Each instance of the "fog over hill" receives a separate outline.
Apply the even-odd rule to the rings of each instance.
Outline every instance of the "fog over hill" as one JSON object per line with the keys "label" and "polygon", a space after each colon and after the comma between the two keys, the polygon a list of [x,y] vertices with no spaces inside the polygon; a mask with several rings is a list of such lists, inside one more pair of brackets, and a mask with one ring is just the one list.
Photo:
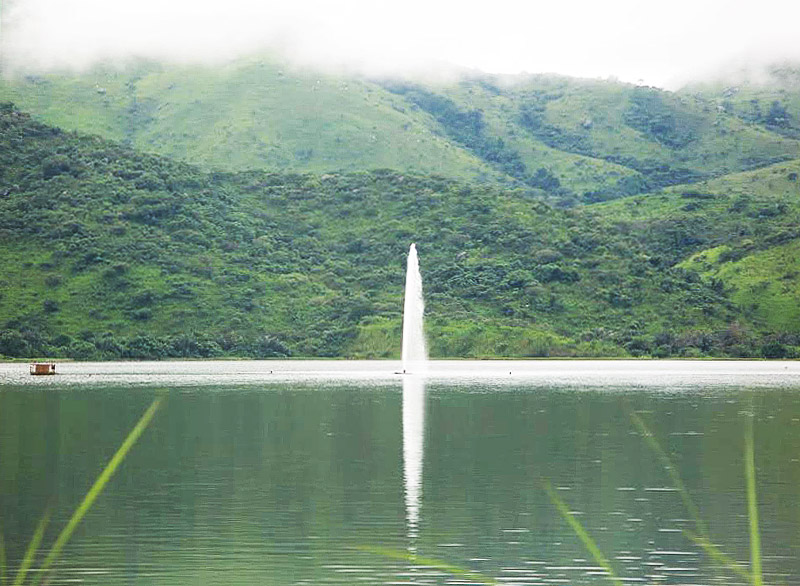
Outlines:
{"label": "fog over hill", "polygon": [[105,60],[121,61],[138,57],[176,63],[217,64],[269,49],[291,62],[329,71],[336,70],[371,75],[431,72],[443,64],[495,74],[542,73],[552,72],[579,77],[608,78],[674,89],[689,80],[706,77],[733,63],[765,64],[783,59],[800,59],[796,30],[800,9],[797,3],[769,0],[754,5],[743,0],[699,2],[677,0],[668,4],[612,0],[601,3],[579,0],[545,3],[521,3],[514,0],[500,0],[490,3],[448,0],[395,2],[299,0],[290,3],[232,0],[222,3],[209,0],[118,0],[7,0],[2,5],[0,47],[4,69],[27,72],[61,69],[84,69]]}

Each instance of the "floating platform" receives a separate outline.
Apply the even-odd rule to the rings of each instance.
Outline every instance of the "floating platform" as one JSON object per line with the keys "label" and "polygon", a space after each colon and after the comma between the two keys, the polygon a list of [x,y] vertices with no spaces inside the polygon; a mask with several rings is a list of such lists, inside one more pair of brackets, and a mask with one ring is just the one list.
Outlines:
{"label": "floating platform", "polygon": [[56,364],[51,362],[44,362],[38,363],[30,363],[30,375],[56,375]]}

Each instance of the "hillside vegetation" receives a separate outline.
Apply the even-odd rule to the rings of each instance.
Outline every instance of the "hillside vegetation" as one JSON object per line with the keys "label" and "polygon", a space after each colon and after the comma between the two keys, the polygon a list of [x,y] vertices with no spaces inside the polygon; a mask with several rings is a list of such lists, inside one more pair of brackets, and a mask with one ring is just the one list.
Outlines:
{"label": "hillside vegetation", "polygon": [[714,104],[718,111],[734,115],[747,124],[759,126],[770,132],[796,139],[800,138],[800,66],[789,64],[779,64],[767,68],[756,75],[745,76],[740,79],[723,79],[690,84],[680,91],[681,95],[692,96]]}
{"label": "hillside vegetation", "polygon": [[[542,202],[538,188],[503,189],[487,184],[471,184],[437,176],[387,170],[325,174],[205,171],[192,165],[141,153],[111,141],[45,126],[6,103],[0,111],[0,353],[10,356],[51,355],[84,358],[195,356],[288,356],[396,357],[399,353],[404,262],[409,243],[417,241],[426,291],[428,335],[434,357],[685,355],[751,356],[792,354],[798,344],[797,322],[773,323],[748,306],[735,280],[711,268],[694,266],[697,252],[725,245],[745,251],[736,261],[790,244],[797,221],[796,161],[756,172],[772,174],[773,188],[747,188],[746,174],[708,182],[700,193],[682,187],[602,205],[559,210]],[[734,186],[742,187],[751,200],[740,203]]]}
{"label": "hillside vegetation", "polygon": [[202,166],[235,170],[254,168],[312,171],[348,170],[384,167],[413,168],[425,172],[445,172],[466,178],[493,172],[483,162],[432,132],[423,113],[403,111],[402,102],[364,80],[327,77],[313,72],[301,72],[264,60],[248,60],[217,68],[164,66],[149,62],[135,63],[124,69],[98,68],[89,73],[30,76],[0,83],[0,98],[5,97],[48,123],[67,129],[96,134],[145,151],[163,154]]}
{"label": "hillside vegetation", "polygon": [[738,309],[759,327],[780,331],[798,331],[800,327],[800,257],[798,249],[800,227],[800,161],[790,161],[754,171],[730,175],[691,186],[676,186],[646,197],[635,197],[593,207],[596,217],[616,229],[635,231],[644,245],[667,254],[667,262],[697,273],[708,283],[718,283]]}
{"label": "hillside vegetation", "polygon": [[[471,149],[498,158],[501,169],[525,182],[570,199],[589,203],[644,192],[667,185],[688,183],[733,172],[755,168],[799,156],[798,143],[757,125],[751,125],[714,107],[714,103],[698,97],[691,98],[656,89],[602,81],[589,81],[551,76],[530,76],[511,79],[490,79],[466,80],[452,87],[440,88],[441,96],[421,87],[399,84],[387,86],[428,111],[452,129],[451,135],[461,143],[468,143],[463,127],[472,125],[472,136],[482,134],[484,140]],[[535,169],[540,160],[545,166]]]}
{"label": "hillside vegetation", "polygon": [[800,157],[800,141],[792,130],[793,113],[786,125],[743,116],[739,108],[722,108],[716,95],[668,92],[609,81],[590,81],[554,76],[468,76],[446,83],[417,83],[329,75],[293,68],[269,58],[252,58],[213,68],[162,65],[142,61],[123,68],[101,67],[81,74],[53,74],[12,78],[0,82],[0,99],[10,100],[42,121],[65,129],[100,135],[143,151],[165,155],[209,169],[326,173],[388,168],[518,188],[541,195],[562,206],[601,201],[756,168]]}

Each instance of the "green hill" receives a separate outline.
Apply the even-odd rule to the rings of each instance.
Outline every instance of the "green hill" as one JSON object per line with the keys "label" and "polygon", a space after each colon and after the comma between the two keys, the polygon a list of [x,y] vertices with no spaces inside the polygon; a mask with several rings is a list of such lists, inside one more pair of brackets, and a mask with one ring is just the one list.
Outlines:
{"label": "green hill", "polygon": [[747,312],[764,327],[780,331],[800,331],[800,241],[793,240],[784,244],[780,244],[761,250],[755,250],[737,259],[733,247],[724,246],[699,252],[681,265],[700,272],[705,279],[716,279],[731,291],[730,297],[742,310]]}
{"label": "green hill", "polygon": [[661,255],[665,262],[700,274],[705,282],[724,292],[745,318],[759,328],[776,332],[798,332],[800,325],[800,258],[797,254],[800,232],[800,159],[753,171],[735,174],[688,186],[676,186],[646,197],[634,197],[593,207],[596,217],[611,228],[637,232],[640,243]]}
{"label": "green hill", "polygon": [[734,115],[745,123],[778,134],[795,139],[800,139],[800,66],[793,64],[783,64],[769,67],[755,77],[751,76],[740,79],[723,79],[690,84],[680,91],[680,95],[693,96],[714,104],[718,111]]}
{"label": "green hill", "polygon": [[609,81],[593,81],[554,76],[470,76],[448,83],[419,83],[328,75],[290,67],[269,58],[250,58],[219,67],[166,66],[143,61],[123,68],[102,67],[81,74],[53,74],[6,79],[0,83],[0,99],[10,100],[45,123],[115,140],[143,151],[165,155],[209,169],[243,170],[250,169],[322,173],[391,168],[404,172],[433,173],[461,180],[487,182],[546,194],[561,205],[600,201],[755,168],[800,157],[800,141],[777,125],[755,124],[720,106],[715,96],[668,92]]}
{"label": "green hill", "polygon": [[502,141],[508,157],[515,163],[513,152],[526,164],[528,174],[533,172],[531,161],[541,157],[542,143],[552,154],[546,168],[577,196],[589,202],[638,193],[666,185],[690,182],[757,167],[800,156],[797,142],[760,127],[755,127],[714,108],[712,103],[699,98],[689,98],[656,89],[602,81],[589,81],[551,76],[532,76],[528,78],[466,80],[456,86],[441,89],[440,96],[420,87],[395,84],[393,90],[442,118],[453,120],[451,125],[458,129],[459,117],[441,96],[448,96],[459,113],[471,112],[481,121],[484,134]]}
{"label": "green hill", "polygon": [[[5,104],[0,112],[0,353],[12,356],[40,354],[86,358],[241,355],[386,357],[399,355],[404,262],[409,243],[418,242],[426,291],[428,332],[433,356],[761,355],[765,348],[793,352],[798,343],[795,323],[775,325],[738,304],[736,292],[680,263],[707,248],[741,241],[739,232],[724,241],[723,220],[753,236],[754,250],[767,250],[792,225],[796,224],[789,165],[770,169],[787,193],[753,192],[750,202],[738,203],[738,196],[685,195],[681,188],[609,204],[561,210],[547,205],[528,189],[512,190],[399,171],[313,174],[204,171],[195,166],[137,152],[119,144],[46,126]],[[699,239],[694,212],[718,210],[719,230]],[[635,206],[653,214],[629,212]]]}
{"label": "green hill", "polygon": [[158,153],[206,167],[236,170],[255,168],[318,172],[391,167],[475,178],[482,174],[492,175],[492,170],[481,161],[431,131],[429,116],[403,109],[403,103],[368,81],[332,77],[294,69],[266,60],[251,59],[216,68],[196,67],[167,67],[151,62],[140,62],[121,69],[103,66],[87,73],[29,76],[0,83],[0,99],[10,100],[47,123],[67,129],[96,134],[148,152]]}

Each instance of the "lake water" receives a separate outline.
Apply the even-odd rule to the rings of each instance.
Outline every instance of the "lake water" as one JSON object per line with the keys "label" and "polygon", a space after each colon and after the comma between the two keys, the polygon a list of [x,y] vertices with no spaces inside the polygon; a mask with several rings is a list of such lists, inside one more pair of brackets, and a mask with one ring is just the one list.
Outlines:
{"label": "lake water", "polygon": [[555,500],[562,501],[597,544],[623,584],[745,584],[745,580],[711,558],[686,536],[698,526],[663,462],[635,422],[644,422],[678,474],[715,544],[746,567],[750,557],[744,461],[745,420],[754,416],[754,450],[764,572],[767,584],[800,584],[800,364],[791,362],[567,361],[493,362],[433,362],[424,377],[395,375],[400,362],[234,361],[230,362],[62,363],[56,377],[30,377],[25,364],[0,364],[0,521],[10,574],[18,567],[40,517],[52,511],[42,547],[47,550],[106,462],[156,396],[166,396],[160,410],[66,546],[51,583],[152,584],[611,584],[558,509]]}

